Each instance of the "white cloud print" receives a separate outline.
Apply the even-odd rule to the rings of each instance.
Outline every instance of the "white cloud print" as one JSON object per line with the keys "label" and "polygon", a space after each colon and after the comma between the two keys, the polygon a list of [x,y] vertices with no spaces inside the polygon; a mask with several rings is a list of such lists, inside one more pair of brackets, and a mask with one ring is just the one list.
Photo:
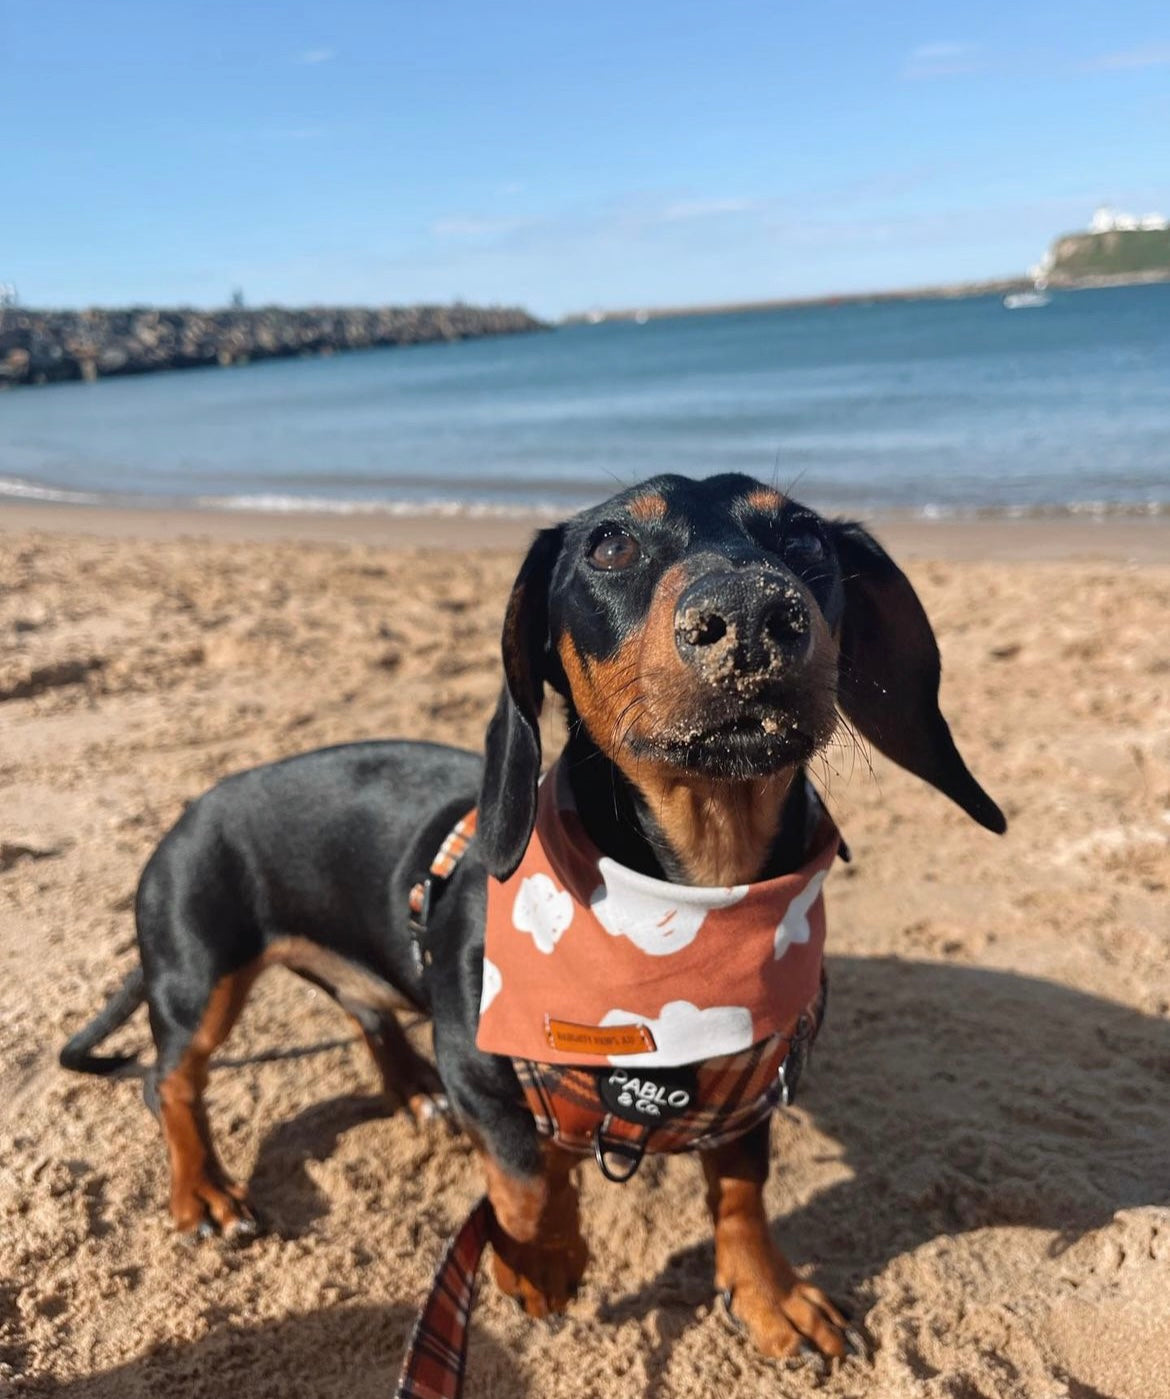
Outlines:
{"label": "white cloud print", "polygon": [[792,901],[782,920],[777,927],[774,937],[773,952],[774,960],[779,960],[792,944],[807,944],[812,933],[808,913],[819,895],[828,871],[822,870],[813,876],[805,890]]}
{"label": "white cloud print", "polygon": [[522,880],[514,902],[512,917],[513,925],[518,931],[531,935],[538,951],[550,955],[559,940],[572,922],[574,910],[572,897],[567,891],[559,889],[550,877],[542,873],[537,873]]}
{"label": "white cloud print", "polygon": [[481,1015],[486,1012],[502,988],[502,976],[498,966],[485,956],[483,960],[482,984],[480,1008]]}
{"label": "white cloud print", "polygon": [[689,1001],[679,1000],[666,1003],[656,1019],[617,1009],[607,1012],[599,1024],[604,1027],[633,1024],[647,1026],[654,1038],[656,1050],[652,1052],[609,1056],[611,1062],[634,1066],[674,1066],[739,1052],[750,1047],[753,1041],[753,1024],[751,1012],[744,1006],[718,1006],[701,1009]]}
{"label": "white cloud print", "polygon": [[703,889],[688,901],[683,890],[628,870],[604,856],[598,864],[604,882],[590,896],[591,909],[607,933],[628,938],[641,951],[651,956],[667,956],[682,950],[693,942],[709,911],[734,905],[746,895],[747,886],[730,887],[724,890]]}

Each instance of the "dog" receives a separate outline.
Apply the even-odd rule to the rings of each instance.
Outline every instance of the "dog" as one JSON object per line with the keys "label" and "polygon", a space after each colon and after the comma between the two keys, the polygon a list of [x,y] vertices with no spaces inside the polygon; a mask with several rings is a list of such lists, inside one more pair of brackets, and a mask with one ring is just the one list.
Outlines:
{"label": "dog", "polygon": [[[482,755],[424,742],[359,742],[307,753],[227,778],[189,807],[147,862],[135,900],[140,963],[104,1011],[62,1050],[61,1063],[77,1071],[112,1072],[126,1060],[91,1053],[145,999],[157,1055],[146,1094],[161,1123],[170,1162],[170,1210],[177,1229],[246,1237],[258,1227],[243,1188],[230,1180],[217,1159],[202,1102],[210,1057],[227,1037],[256,979],[269,965],[286,965],[326,990],[357,1020],[390,1095],[420,1117],[444,1103],[474,1141],[486,1175],[497,1281],[534,1316],[563,1310],[586,1268],[571,1151],[541,1136],[513,1058],[477,1047],[477,1023],[495,985],[485,988],[485,926],[490,892],[516,873],[537,823],[542,757],[539,721],[546,687],[564,700],[569,735],[558,765],[585,838],[628,878],[734,891],[802,868],[817,803],[803,770],[846,727],[952,800],[983,827],[1000,834],[1006,819],[964,764],[938,706],[940,656],[930,624],[909,580],[859,523],[828,520],[755,479],[727,473],[700,480],[662,475],[536,534],[509,595],[502,636],[504,682]],[[843,1313],[815,1286],[800,1279],[771,1239],[761,1195],[770,1164],[767,1117],[742,1135],[700,1151],[714,1229],[716,1281],[760,1351],[778,1357],[809,1347],[832,1359],[850,1349]],[[461,859],[450,861],[427,909],[424,956],[410,903],[453,827],[474,807],[477,826]],[[434,1067],[412,1050],[395,1016],[404,1010],[428,1014],[434,1026]],[[670,937],[695,936],[683,921]]]}

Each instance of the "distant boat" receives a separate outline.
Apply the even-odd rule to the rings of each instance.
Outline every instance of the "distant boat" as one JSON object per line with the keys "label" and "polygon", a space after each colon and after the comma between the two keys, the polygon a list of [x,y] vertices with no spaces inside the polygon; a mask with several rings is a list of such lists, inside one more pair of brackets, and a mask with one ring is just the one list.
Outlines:
{"label": "distant boat", "polygon": [[1040,289],[1009,294],[1003,297],[1003,306],[1008,310],[1038,308],[1046,306],[1051,302],[1051,296]]}

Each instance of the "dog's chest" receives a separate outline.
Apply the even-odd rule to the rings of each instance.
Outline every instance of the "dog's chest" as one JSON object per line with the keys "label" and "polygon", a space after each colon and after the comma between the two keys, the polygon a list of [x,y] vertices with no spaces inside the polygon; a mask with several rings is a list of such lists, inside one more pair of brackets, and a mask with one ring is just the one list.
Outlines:
{"label": "dog's chest", "polygon": [[826,932],[822,885],[840,840],[830,818],[824,817],[802,869],[759,883],[717,888],[675,885],[629,870],[597,851],[587,836],[556,769],[542,785],[535,833],[520,866],[508,880],[488,882],[484,967],[477,1044],[484,1051],[547,1064],[660,1071],[739,1055],[789,1032],[818,993]]}

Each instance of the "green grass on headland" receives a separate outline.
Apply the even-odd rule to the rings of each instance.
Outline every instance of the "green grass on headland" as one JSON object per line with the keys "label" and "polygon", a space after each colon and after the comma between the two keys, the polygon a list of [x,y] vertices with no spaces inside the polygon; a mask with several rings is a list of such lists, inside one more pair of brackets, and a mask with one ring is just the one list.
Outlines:
{"label": "green grass on headland", "polygon": [[1116,230],[1068,235],[1057,240],[1053,246],[1053,265],[1049,276],[1051,281],[1059,283],[1072,282],[1084,278],[1162,275],[1170,278],[1170,229]]}

